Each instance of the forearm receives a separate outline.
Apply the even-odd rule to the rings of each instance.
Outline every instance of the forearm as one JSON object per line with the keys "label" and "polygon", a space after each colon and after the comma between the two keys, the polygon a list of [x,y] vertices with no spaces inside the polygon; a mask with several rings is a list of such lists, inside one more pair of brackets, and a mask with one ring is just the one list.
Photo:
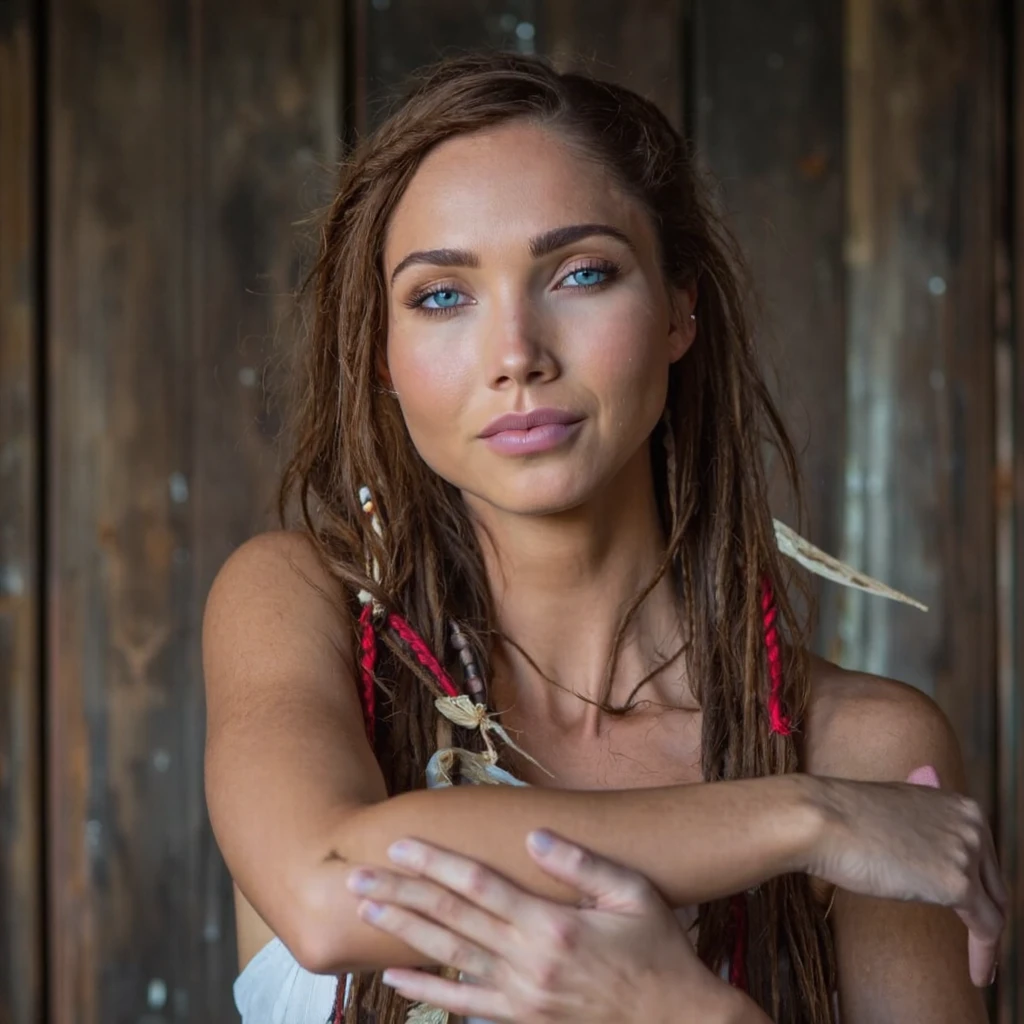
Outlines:
{"label": "forearm", "polygon": [[789,776],[721,783],[619,791],[580,791],[509,787],[464,787],[407,793],[347,814],[332,832],[306,888],[305,913],[309,916],[317,965],[322,969],[423,964],[423,958],[380,931],[359,921],[354,911],[359,900],[344,887],[350,868],[359,865],[392,866],[385,851],[393,841],[409,836],[458,852],[495,870],[539,896],[574,904],[579,895],[539,870],[527,852],[524,840],[529,831],[542,827],[646,875],[672,905],[685,906],[728,895],[800,867],[818,824],[807,777]]}

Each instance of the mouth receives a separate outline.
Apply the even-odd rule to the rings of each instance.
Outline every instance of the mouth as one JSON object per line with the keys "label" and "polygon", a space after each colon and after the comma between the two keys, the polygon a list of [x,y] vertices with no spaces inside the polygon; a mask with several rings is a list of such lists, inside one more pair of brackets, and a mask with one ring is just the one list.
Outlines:
{"label": "mouth", "polygon": [[549,451],[567,442],[578,433],[582,425],[582,418],[567,422],[547,422],[521,429],[502,429],[483,436],[484,443],[495,452],[506,455],[526,455]]}
{"label": "mouth", "polygon": [[503,432],[526,432],[536,428],[553,425],[569,425],[579,422],[584,418],[582,414],[567,410],[554,408],[538,408],[525,413],[509,413],[498,417],[490,422],[478,436],[485,439]]}

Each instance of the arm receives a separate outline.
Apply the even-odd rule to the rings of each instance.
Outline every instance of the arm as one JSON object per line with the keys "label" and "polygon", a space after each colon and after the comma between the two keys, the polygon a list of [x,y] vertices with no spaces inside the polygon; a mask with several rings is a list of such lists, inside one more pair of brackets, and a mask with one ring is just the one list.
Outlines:
{"label": "arm", "polygon": [[207,691],[207,799],[214,831],[234,881],[256,911],[306,968],[322,972],[421,964],[425,959],[360,921],[346,883],[353,863],[384,866],[386,848],[396,839],[411,835],[470,857],[540,896],[574,903],[577,894],[540,873],[524,852],[524,833],[540,825],[648,877],[673,905],[698,902],[735,892],[785,872],[805,870],[856,891],[957,906],[977,935],[983,969],[1002,928],[1002,914],[970,875],[980,867],[996,875],[990,836],[975,804],[911,786],[881,786],[792,775],[734,782],[612,792],[493,787],[468,787],[387,797],[382,777],[365,737],[354,681],[352,644],[339,609],[342,596],[307,541],[296,535],[272,533],[246,544],[226,563],[210,592],[204,622],[204,669]]}
{"label": "arm", "polygon": [[539,895],[573,901],[573,891],[540,872],[524,851],[525,832],[542,825],[648,876],[670,901],[680,904],[727,894],[797,867],[818,819],[798,777],[620,792],[465,787],[386,798],[383,780],[366,740],[354,681],[351,642],[338,608],[341,595],[305,538],[281,533],[257,537],[233,555],[214,582],[204,618],[204,661],[208,714],[206,781],[211,821],[231,874],[246,898],[305,966],[318,971],[423,963],[423,957],[357,919],[357,901],[344,886],[352,863],[387,865],[386,846],[404,836],[415,836],[472,857]]}
{"label": "arm", "polygon": [[[984,1022],[987,1018],[981,991],[973,986],[967,970],[967,931],[953,911],[942,907],[869,898],[838,890],[831,916],[836,946],[841,1013],[844,1024],[887,1024],[911,1020],[925,1024]],[[937,770],[943,786],[963,793],[966,781],[956,739],[944,715],[926,695],[900,684],[850,673],[819,663],[825,697],[820,711],[813,711],[809,731],[815,738],[809,769],[818,773],[868,781],[902,781],[919,765],[933,765]]]}

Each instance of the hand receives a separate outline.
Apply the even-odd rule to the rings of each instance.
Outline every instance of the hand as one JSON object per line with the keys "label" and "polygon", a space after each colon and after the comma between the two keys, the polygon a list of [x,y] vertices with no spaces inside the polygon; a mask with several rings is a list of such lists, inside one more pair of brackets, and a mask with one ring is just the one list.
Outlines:
{"label": "hand", "polygon": [[478,983],[448,980],[417,970],[388,970],[384,979],[403,995],[458,1014],[477,1016],[492,1021],[543,1024],[562,1022],[704,1022],[768,1019],[742,1015],[755,1005],[704,968],[668,905],[645,878],[543,831],[530,834],[526,848],[541,869],[576,888],[585,898],[578,908],[535,897],[470,859],[409,839],[392,847],[389,856],[414,876],[361,868],[349,877],[349,888],[374,900],[360,904],[360,916],[436,961],[459,969]]}
{"label": "hand", "polygon": [[934,769],[927,765],[912,772],[907,784],[862,783],[820,778],[819,800],[828,822],[807,866],[809,872],[851,892],[891,899],[922,901],[952,907],[968,928],[970,973],[975,986],[988,985],[992,980],[1000,936],[1004,927],[1008,896],[998,865],[992,836],[978,803],[954,793],[938,791],[939,779]]}

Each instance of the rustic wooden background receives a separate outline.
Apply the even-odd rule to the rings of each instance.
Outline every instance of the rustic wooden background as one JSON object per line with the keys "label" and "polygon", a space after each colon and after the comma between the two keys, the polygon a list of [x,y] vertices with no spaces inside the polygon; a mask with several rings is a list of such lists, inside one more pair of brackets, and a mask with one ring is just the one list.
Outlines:
{"label": "rustic wooden background", "polygon": [[329,196],[330,168],[348,139],[379,121],[404,73],[446,51],[490,45],[538,52],[625,82],[655,98],[692,136],[749,251],[761,289],[764,353],[803,457],[811,538],[929,603],[929,615],[822,587],[817,648],[845,663],[905,679],[934,694],[952,718],[964,746],[972,789],[992,814],[1017,902],[993,1009],[1002,1024],[1024,1020],[1024,861],[1016,843],[1024,813],[1021,738],[1024,721],[1024,325],[1024,193],[1017,187],[1024,132],[1024,5],[1013,0],[254,0],[0,0],[0,1024],[157,1024],[232,1020],[233,941],[229,883],[207,826],[202,789],[203,705],[198,653],[201,607],[212,576],[235,545],[271,523],[280,411],[268,399],[267,378],[297,328],[290,296],[309,253],[308,216]]}

